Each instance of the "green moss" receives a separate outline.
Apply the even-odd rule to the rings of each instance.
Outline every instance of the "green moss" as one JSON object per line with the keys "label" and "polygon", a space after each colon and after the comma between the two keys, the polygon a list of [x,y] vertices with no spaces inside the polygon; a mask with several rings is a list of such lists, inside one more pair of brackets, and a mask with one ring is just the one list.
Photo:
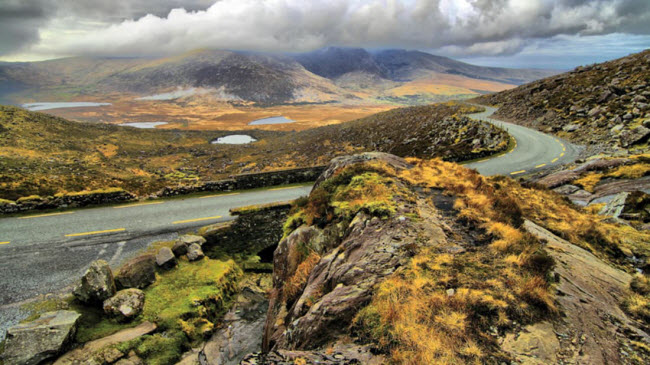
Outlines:
{"label": "green moss", "polygon": [[100,189],[88,191],[84,191],[65,193],[59,193],[54,196],[56,197],[72,197],[89,195],[106,194],[110,194],[124,192],[124,189],[117,187],[112,187],[110,188]]}
{"label": "green moss", "polygon": [[277,202],[265,204],[256,205],[252,205],[241,207],[230,209],[231,215],[243,215],[257,212],[277,208],[287,207],[292,203],[289,201],[285,202]]}
{"label": "green moss", "polygon": [[121,344],[115,347],[122,352],[127,353],[132,350],[140,357],[146,360],[146,364],[157,365],[175,364],[181,357],[184,351],[186,342],[182,333],[173,333],[171,334],[161,334],[147,335]]}

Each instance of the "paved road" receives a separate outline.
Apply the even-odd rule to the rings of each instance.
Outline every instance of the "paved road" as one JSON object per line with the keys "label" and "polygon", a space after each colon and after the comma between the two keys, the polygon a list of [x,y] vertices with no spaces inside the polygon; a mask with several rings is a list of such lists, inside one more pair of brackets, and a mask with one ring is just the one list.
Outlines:
{"label": "paved road", "polygon": [[[176,237],[178,232],[187,232],[204,225],[230,219],[228,209],[235,207],[289,200],[308,194],[311,186],[300,186],[187,198],[155,201],[118,206],[76,210],[47,214],[35,213],[27,216],[0,218],[0,339],[4,338],[4,329],[25,316],[20,310],[20,303],[37,295],[59,290],[68,286],[80,277],[90,262],[100,258],[106,260],[114,267],[144,248],[150,243],[157,240],[169,240]],[[486,175],[502,174],[516,176],[573,160],[577,155],[577,148],[554,137],[520,126],[489,119],[495,108],[486,108],[486,112],[470,115],[476,119],[484,120],[504,128],[516,139],[517,145],[510,153],[491,159],[466,165]]]}
{"label": "paved road", "polygon": [[558,138],[526,127],[489,118],[497,108],[485,107],[485,112],[468,115],[475,119],[486,121],[507,130],[509,134],[516,139],[516,147],[508,153],[500,156],[482,161],[470,163],[464,166],[477,169],[482,175],[491,175],[502,174],[514,177],[537,171],[573,161],[577,158],[581,148]]}

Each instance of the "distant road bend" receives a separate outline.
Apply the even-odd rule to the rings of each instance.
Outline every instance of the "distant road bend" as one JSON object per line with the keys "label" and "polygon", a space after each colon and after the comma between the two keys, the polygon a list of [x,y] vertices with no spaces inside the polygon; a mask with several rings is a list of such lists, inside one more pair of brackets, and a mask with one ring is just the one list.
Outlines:
{"label": "distant road bend", "polygon": [[[200,226],[231,219],[228,209],[242,206],[291,200],[309,194],[311,185],[279,187],[263,190],[234,192],[181,199],[159,200],[109,207],[105,207],[12,217],[0,218],[0,340],[7,323],[15,323],[17,303],[40,294],[62,289],[80,277],[91,260],[105,259],[114,266],[144,248],[152,241],[173,239],[178,232],[189,231]],[[507,130],[516,141],[515,149],[506,154],[465,165],[485,175],[502,174],[515,177],[551,166],[572,161],[577,157],[577,148],[552,136],[521,126],[488,118],[497,109],[486,106],[486,112],[470,114],[472,118],[492,123]]]}

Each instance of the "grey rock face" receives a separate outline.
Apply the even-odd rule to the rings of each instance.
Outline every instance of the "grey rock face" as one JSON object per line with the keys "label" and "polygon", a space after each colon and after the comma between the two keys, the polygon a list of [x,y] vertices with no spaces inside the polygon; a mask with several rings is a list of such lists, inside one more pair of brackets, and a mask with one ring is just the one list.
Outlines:
{"label": "grey rock face", "polygon": [[579,125],[575,124],[569,124],[565,126],[562,129],[567,132],[573,132],[579,129],[580,127]]}
{"label": "grey rock face", "polygon": [[624,209],[626,200],[629,194],[628,192],[623,192],[618,194],[599,211],[600,215],[610,216],[614,218],[618,218]]}
{"label": "grey rock face", "polygon": [[642,143],[650,138],[650,129],[643,126],[639,126],[633,129],[625,131],[621,133],[620,138],[621,146],[626,147],[639,143]]}
{"label": "grey rock face", "polygon": [[154,282],[155,282],[155,257],[152,255],[143,255],[133,259],[124,264],[116,274],[115,279],[118,289],[135,288],[141,289],[145,288]]}
{"label": "grey rock face", "polygon": [[110,316],[115,317],[120,321],[124,322],[129,321],[138,316],[141,312],[144,306],[145,296],[144,292],[141,290],[133,288],[119,291],[115,296],[106,300],[103,305],[104,312]]}
{"label": "grey rock face", "polygon": [[167,247],[162,247],[158,252],[156,256],[156,264],[160,267],[164,269],[171,269],[177,265],[177,261],[175,256],[171,249]]}
{"label": "grey rock face", "polygon": [[81,279],[80,283],[75,288],[73,292],[76,298],[82,302],[90,304],[93,303],[100,303],[114,295],[116,290],[113,274],[107,262],[103,260],[97,260],[92,263]]}
{"label": "grey rock face", "polygon": [[194,261],[202,259],[204,256],[204,254],[201,248],[197,243],[194,243],[188,247],[187,254],[189,261]]}
{"label": "grey rock face", "polygon": [[20,324],[10,328],[7,332],[7,341],[5,347],[4,360],[6,365],[36,365],[59,354],[63,351],[75,334],[77,324],[80,314],[73,311],[57,311],[42,314],[40,318],[31,322]]}

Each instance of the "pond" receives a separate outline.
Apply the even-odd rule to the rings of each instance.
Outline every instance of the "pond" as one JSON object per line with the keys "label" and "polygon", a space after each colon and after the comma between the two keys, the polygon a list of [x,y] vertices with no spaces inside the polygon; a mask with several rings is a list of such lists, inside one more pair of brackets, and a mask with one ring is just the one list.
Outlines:
{"label": "pond", "polygon": [[287,118],[283,116],[274,116],[276,117],[271,117],[259,119],[251,122],[250,121],[249,125],[261,125],[278,124],[293,123],[296,121]]}
{"label": "pond", "polygon": [[33,103],[27,103],[20,105],[24,108],[31,111],[37,111],[53,109],[64,108],[89,107],[95,107],[102,106],[111,105],[111,103],[84,102],[83,102],[37,102]]}
{"label": "pond", "polygon": [[143,129],[150,129],[154,128],[159,125],[164,125],[169,123],[165,122],[130,122],[128,123],[123,123],[118,125],[123,126],[125,126],[138,128]]}
{"label": "pond", "polygon": [[254,142],[258,140],[248,135],[229,135],[227,136],[221,137],[212,141],[211,143],[214,144],[246,144]]}

